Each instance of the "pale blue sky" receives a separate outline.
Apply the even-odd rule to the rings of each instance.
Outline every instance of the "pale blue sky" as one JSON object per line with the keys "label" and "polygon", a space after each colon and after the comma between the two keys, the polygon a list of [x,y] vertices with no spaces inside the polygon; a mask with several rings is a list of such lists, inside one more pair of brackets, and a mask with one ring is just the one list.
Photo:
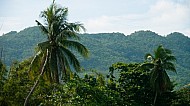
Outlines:
{"label": "pale blue sky", "polygon": [[[84,24],[85,28],[87,29],[87,33],[115,32],[119,32],[123,33],[127,35],[135,31],[142,30],[150,30],[155,32],[161,35],[166,35],[172,32],[178,31],[183,33],[187,36],[190,36],[190,0],[56,0],[57,3],[65,7],[68,7],[69,11],[69,15],[68,17],[69,21],[75,22],[78,21]],[[51,0],[1,0],[0,3],[0,35],[7,32],[15,30],[15,31],[19,31],[31,26],[35,26],[36,24],[34,20],[39,20],[42,22],[39,17],[40,12],[45,9],[51,4]]]}

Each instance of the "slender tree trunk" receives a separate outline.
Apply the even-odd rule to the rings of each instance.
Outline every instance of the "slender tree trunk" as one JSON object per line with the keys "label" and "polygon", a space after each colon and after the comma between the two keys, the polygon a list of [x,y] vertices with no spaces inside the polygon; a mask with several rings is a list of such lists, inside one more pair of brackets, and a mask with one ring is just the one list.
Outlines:
{"label": "slender tree trunk", "polygon": [[153,106],[156,106],[157,96],[158,95],[156,90],[154,101]]}
{"label": "slender tree trunk", "polygon": [[41,69],[40,67],[41,71],[41,72],[39,76],[31,89],[31,90],[27,96],[24,103],[24,106],[27,106],[29,98],[34,91],[39,82],[39,81],[42,76],[43,75],[45,66],[47,62],[48,56],[48,49],[47,52],[46,56],[45,61],[43,59],[43,64],[41,65],[43,65]]}

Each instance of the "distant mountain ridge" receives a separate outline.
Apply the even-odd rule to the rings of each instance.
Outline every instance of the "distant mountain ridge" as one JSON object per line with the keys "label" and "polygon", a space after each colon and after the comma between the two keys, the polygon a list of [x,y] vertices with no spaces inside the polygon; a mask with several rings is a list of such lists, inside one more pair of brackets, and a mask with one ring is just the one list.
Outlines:
{"label": "distant mountain ridge", "polygon": [[[81,65],[86,69],[95,69],[100,70],[103,72],[108,69],[110,65],[116,62],[127,62],[125,63],[134,62],[144,62],[144,55],[147,53],[151,53],[161,44],[166,48],[170,49],[176,57],[177,59],[176,65],[178,74],[176,75],[172,73],[170,74],[173,79],[180,83],[180,85],[188,84],[190,81],[189,75],[190,77],[190,38],[181,33],[177,32],[172,33],[166,36],[161,36],[151,31],[137,31],[127,36],[121,33],[109,33],[87,34],[78,34],[81,38],[80,42],[88,48],[90,52],[90,58],[86,60],[82,59],[82,57],[78,57],[81,62]],[[9,66],[13,60],[17,60],[22,61],[20,60],[26,59],[34,55],[36,44],[45,40],[46,36],[42,34],[38,27],[31,27],[23,30],[19,32],[12,31],[0,37],[0,49],[3,50],[2,58],[7,65]]]}

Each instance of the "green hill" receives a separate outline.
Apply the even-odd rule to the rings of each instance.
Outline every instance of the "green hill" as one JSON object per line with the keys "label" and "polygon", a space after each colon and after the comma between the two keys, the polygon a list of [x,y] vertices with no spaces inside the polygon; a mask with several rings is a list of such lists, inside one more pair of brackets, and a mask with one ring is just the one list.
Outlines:
{"label": "green hill", "polygon": [[[78,57],[81,62],[81,65],[86,69],[95,69],[104,72],[108,69],[110,65],[116,62],[144,62],[144,55],[147,53],[152,53],[157,46],[161,44],[166,48],[172,50],[177,59],[176,65],[177,67],[177,74],[171,73],[169,74],[174,80],[178,82],[180,86],[190,83],[190,54],[190,38],[180,33],[176,32],[170,34],[164,37],[159,35],[154,32],[150,31],[138,31],[126,36],[121,33],[110,33],[88,34],[80,34],[81,39],[81,43],[85,45],[89,49],[90,53],[90,58],[85,60],[82,59],[82,57]],[[31,27],[23,30],[17,33],[18,32],[13,31],[2,36],[0,36],[0,48],[3,52],[2,56],[2,60],[9,66],[15,60],[21,61],[30,57],[35,53],[34,49],[37,43],[44,41],[46,36],[42,35],[42,34],[38,27]]]}

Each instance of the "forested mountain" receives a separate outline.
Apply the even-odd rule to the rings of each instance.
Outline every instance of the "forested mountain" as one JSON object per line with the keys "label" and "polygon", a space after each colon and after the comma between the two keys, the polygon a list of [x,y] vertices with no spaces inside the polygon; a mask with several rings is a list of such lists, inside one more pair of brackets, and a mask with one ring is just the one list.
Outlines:
{"label": "forested mountain", "polygon": [[[118,62],[127,62],[125,63],[134,62],[144,62],[144,55],[147,53],[153,53],[155,49],[161,44],[166,48],[170,49],[177,58],[176,67],[177,65],[177,74],[170,74],[173,80],[178,82],[180,86],[187,84],[190,82],[190,52],[190,38],[180,33],[176,32],[170,34],[166,36],[161,36],[151,31],[138,31],[126,36],[121,33],[110,33],[88,34],[80,34],[81,39],[81,43],[88,48],[90,52],[90,57],[84,61],[81,57],[77,56],[81,62],[82,67],[87,70],[92,69],[101,70],[99,71],[105,72],[113,63]],[[31,27],[23,30],[17,33],[18,32],[13,31],[3,35],[4,36],[0,36],[0,46],[2,59],[9,67],[11,63],[16,60],[20,61],[27,58],[32,57],[35,51],[34,49],[37,45],[36,44],[40,42],[44,41],[46,36],[42,36],[42,34],[38,27]]]}

